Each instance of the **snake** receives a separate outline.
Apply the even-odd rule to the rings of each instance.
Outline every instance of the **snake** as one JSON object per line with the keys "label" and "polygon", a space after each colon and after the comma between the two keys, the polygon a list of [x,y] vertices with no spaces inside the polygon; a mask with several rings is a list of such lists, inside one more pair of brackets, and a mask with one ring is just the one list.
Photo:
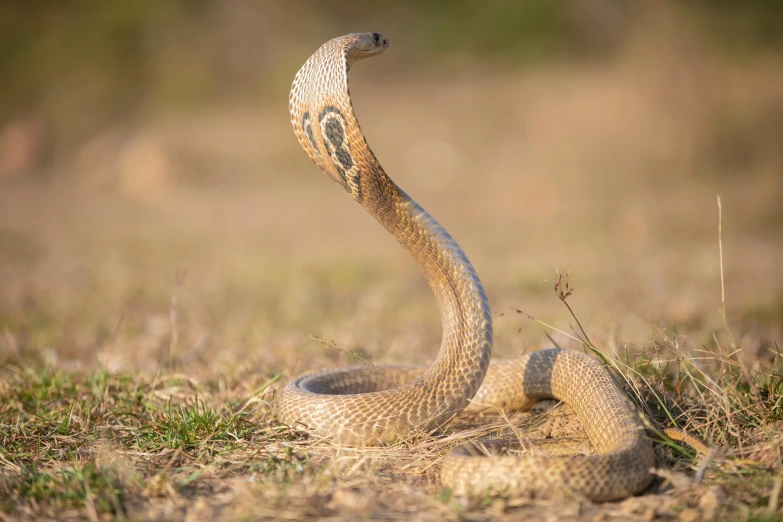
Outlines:
{"label": "snake", "polygon": [[370,148],[356,118],[348,85],[348,72],[357,61],[383,53],[390,43],[379,33],[353,33],[326,41],[305,63],[296,75],[289,96],[290,117],[298,142],[316,165],[340,186],[390,233],[415,260],[437,299],[442,325],[442,341],[436,358],[429,367],[381,365],[368,365],[324,370],[295,377],[281,390],[277,417],[284,424],[340,445],[382,446],[406,442],[419,435],[441,432],[459,412],[487,409],[526,409],[538,399],[551,398],[571,405],[595,452],[588,454],[549,456],[523,454],[513,449],[520,444],[502,438],[459,445],[443,457],[440,475],[441,484],[458,496],[526,495],[538,498],[556,497],[568,494],[598,502],[622,499],[640,492],[650,484],[655,458],[642,419],[603,363],[585,353],[557,348],[536,351],[517,358],[490,362],[493,343],[492,316],[485,290],[471,262],[447,230],[389,177]]}

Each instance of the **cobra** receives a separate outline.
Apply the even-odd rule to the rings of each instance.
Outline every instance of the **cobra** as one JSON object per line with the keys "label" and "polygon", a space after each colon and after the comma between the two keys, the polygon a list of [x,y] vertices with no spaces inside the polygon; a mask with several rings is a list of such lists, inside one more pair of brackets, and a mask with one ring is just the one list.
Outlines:
{"label": "cobra", "polygon": [[341,444],[382,445],[405,439],[416,433],[430,433],[444,427],[460,411],[491,407],[521,408],[540,398],[554,398],[571,404],[597,453],[563,457],[526,456],[505,452],[510,443],[496,440],[485,444],[501,456],[483,457],[467,445],[456,448],[443,459],[441,477],[443,484],[464,495],[521,494],[548,497],[570,493],[596,501],[620,499],[643,490],[650,483],[654,454],[640,418],[603,364],[583,353],[557,349],[542,350],[517,359],[490,361],[493,339],[491,312],[481,281],[462,249],[442,226],[389,178],[369,147],[353,111],[347,73],[357,61],[385,52],[389,41],[378,33],[357,33],[335,38],[322,45],[297,73],[288,99],[291,119],[298,141],[315,164],[341,186],[402,245],[417,263],[438,301],[443,330],[442,341],[437,357],[429,367],[401,366],[374,366],[327,370],[296,377],[283,390],[279,402],[280,421]]}

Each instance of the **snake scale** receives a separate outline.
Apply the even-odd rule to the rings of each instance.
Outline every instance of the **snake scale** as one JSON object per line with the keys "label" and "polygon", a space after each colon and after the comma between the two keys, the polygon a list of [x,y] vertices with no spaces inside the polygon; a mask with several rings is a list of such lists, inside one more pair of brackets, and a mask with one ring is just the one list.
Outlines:
{"label": "snake scale", "polygon": [[315,164],[339,184],[402,245],[415,260],[435,294],[441,314],[443,334],[440,350],[430,368],[373,366],[328,370],[296,377],[284,388],[279,401],[279,417],[282,422],[343,444],[364,446],[389,444],[418,433],[428,433],[443,427],[460,411],[485,407],[522,407],[539,398],[554,398],[571,404],[597,453],[563,457],[526,456],[509,453],[507,441],[488,441],[483,444],[494,456],[489,457],[469,444],[458,447],[444,457],[440,481],[459,495],[511,494],[550,497],[570,493],[595,501],[617,500],[639,492],[649,484],[655,456],[640,419],[605,367],[598,361],[582,353],[557,349],[542,350],[519,358],[490,362],[493,339],[492,318],[484,289],[469,259],[446,230],[388,177],[368,145],[352,109],[348,80],[349,69],[359,60],[382,53],[388,46],[388,40],[378,33],[356,33],[328,40],[310,57],[296,75],[289,97],[290,116],[298,141]]}

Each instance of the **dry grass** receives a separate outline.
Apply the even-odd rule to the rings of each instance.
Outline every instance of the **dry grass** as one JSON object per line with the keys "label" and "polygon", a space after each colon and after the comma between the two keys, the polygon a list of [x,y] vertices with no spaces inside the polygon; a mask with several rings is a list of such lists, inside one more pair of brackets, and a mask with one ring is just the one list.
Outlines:
{"label": "dry grass", "polygon": [[[715,68],[696,78],[699,110],[684,111],[680,86],[622,63],[612,67],[532,71],[520,78],[483,72],[481,78],[432,77],[411,82],[403,78],[379,88],[368,71],[357,72],[353,92],[368,138],[388,171],[459,239],[485,281],[496,318],[496,356],[509,356],[552,344],[583,350],[580,336],[621,376],[630,396],[649,418],[659,457],[658,479],[643,496],[604,505],[534,499],[487,498],[465,505],[443,490],[437,481],[440,457],[461,440],[515,428],[529,438],[570,438],[587,446],[567,407],[503,419],[462,416],[447,431],[382,449],[337,448],[290,431],[275,421],[276,390],[302,371],[367,361],[424,363],[431,360],[440,337],[438,314],[426,284],[394,242],[308,163],[292,138],[284,107],[245,107],[146,122],[131,139],[107,133],[60,168],[60,179],[5,184],[0,191],[0,468],[0,518],[283,519],[376,517],[429,519],[546,518],[571,519],[776,519],[781,517],[783,362],[779,349],[783,322],[781,160],[763,139],[744,142],[738,171],[727,173],[710,161],[731,133],[714,122],[742,116],[742,127],[767,135],[765,113],[780,105],[781,70],[765,65],[743,71]],[[704,457],[654,433],[671,425],[688,429],[721,450]],[[716,192],[722,194],[722,263],[718,246]],[[557,274],[570,271],[568,289]]]}

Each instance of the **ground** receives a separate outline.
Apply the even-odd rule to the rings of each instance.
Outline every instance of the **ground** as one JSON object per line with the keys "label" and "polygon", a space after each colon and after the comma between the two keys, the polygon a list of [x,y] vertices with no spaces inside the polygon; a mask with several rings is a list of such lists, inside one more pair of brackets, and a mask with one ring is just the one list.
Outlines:
{"label": "ground", "polygon": [[[379,86],[369,63],[352,85],[359,119],[379,159],[393,178],[448,229],[469,255],[487,288],[496,328],[495,357],[512,356],[555,344],[583,351],[585,334],[648,418],[658,457],[656,480],[644,494],[621,502],[596,505],[574,499],[485,498],[465,503],[438,484],[440,458],[458,441],[521,424],[531,438],[574,438],[588,444],[566,406],[499,418],[462,416],[447,431],[379,450],[341,449],[297,433],[276,421],[278,393],[289,379],[305,371],[366,363],[427,363],[436,355],[441,327],[433,297],[416,267],[375,222],[311,164],[299,149],[287,120],[286,103],[222,107],[192,115],[159,116],[122,131],[109,130],[48,174],[0,185],[0,519],[304,519],[308,518],[511,519],[781,519],[783,363],[779,350],[783,323],[783,228],[781,160],[774,117],[780,109],[781,73],[764,68],[722,71],[721,80],[687,90],[695,82],[617,66],[538,70],[511,74],[483,70],[481,76],[396,78]],[[666,440],[655,431],[672,426],[684,427],[716,448],[708,457]],[[570,311],[553,287],[568,272]]]}

